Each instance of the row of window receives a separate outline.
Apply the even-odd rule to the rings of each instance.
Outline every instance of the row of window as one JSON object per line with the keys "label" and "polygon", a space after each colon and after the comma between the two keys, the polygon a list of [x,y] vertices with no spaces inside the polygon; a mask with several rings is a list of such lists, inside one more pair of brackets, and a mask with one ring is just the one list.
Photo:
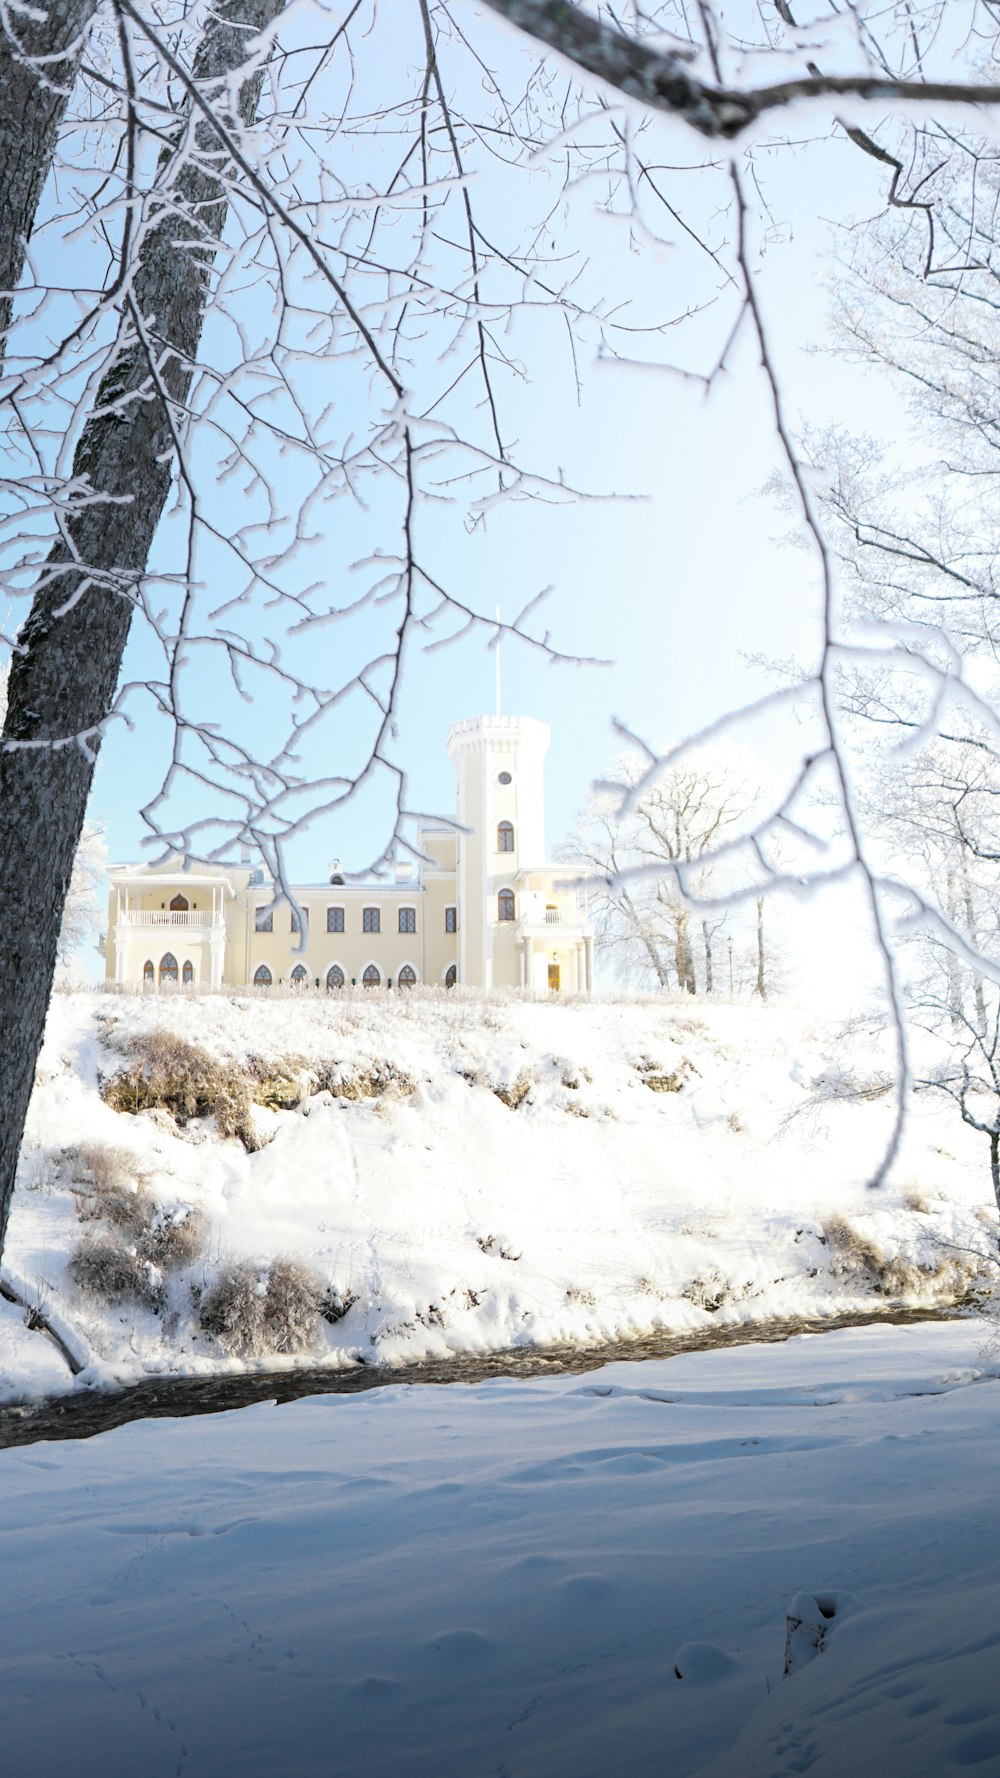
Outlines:
{"label": "row of window", "polygon": [[[179,978],[184,985],[192,985],[194,981],[193,963],[186,959],[180,972],[176,958],[169,952],[160,959],[158,972],[152,960],[147,959],[143,968],[143,980],[145,985],[177,984]],[[326,988],[331,991],[342,989],[347,985],[344,971],[337,965],[332,965],[326,976]],[[416,972],[411,966],[405,965],[398,971],[397,984],[399,988],[409,988],[417,984]],[[265,988],[273,986],[273,975],[266,965],[261,965],[254,974],[254,986]],[[364,971],[362,980],[364,987],[377,987],[381,985],[381,974],[375,965],[369,965]],[[292,985],[307,986],[310,979],[307,969],[300,964],[293,969],[289,978]],[[445,987],[450,988],[457,984],[457,966],[451,965],[445,974]]]}
{"label": "row of window", "polygon": [[[344,933],[346,929],[345,922],[345,908],[341,906],[328,906],[326,910],[326,929],[328,933]],[[362,932],[367,933],[379,933],[381,929],[381,909],[375,905],[362,908]],[[400,907],[398,911],[398,931],[402,934],[416,934],[416,910],[412,907]],[[255,912],[255,931],[260,932],[273,932],[273,908],[257,908]],[[445,911],[445,933],[455,933],[458,929],[456,907],[447,907]],[[294,909],[290,909],[290,932],[294,934],[302,933],[299,917]],[[308,911],[304,913],[308,922]]]}
{"label": "row of window", "polygon": [[[194,980],[193,964],[186,959],[179,975],[177,959],[170,953],[166,953],[160,960],[158,975],[159,984],[177,983],[179,979],[186,985],[192,985]],[[157,972],[152,960],[147,959],[143,968],[143,983],[151,986],[157,978]]]}
{"label": "row of window", "polygon": [[[325,985],[328,991],[341,990],[347,985],[344,971],[337,965],[333,965],[327,972]],[[398,988],[410,988],[416,985],[416,973],[411,966],[405,965],[399,970],[396,980]],[[254,987],[269,988],[274,984],[271,969],[262,964],[258,968],[253,977]],[[362,985],[367,988],[380,987],[382,980],[380,970],[372,963],[363,972]],[[292,969],[289,979],[291,985],[302,987],[308,986],[310,979],[307,969],[301,964]],[[451,965],[446,972],[444,983],[446,988],[453,988],[457,982],[457,966]]]}
{"label": "row of window", "polygon": [[[499,922],[512,922],[515,918],[515,896],[511,889],[501,889],[497,899],[497,917]],[[381,929],[381,909],[373,905],[362,909],[362,932],[368,934],[379,933]],[[345,911],[343,907],[332,906],[327,908],[326,932],[343,934],[345,930]],[[416,910],[411,907],[398,908],[398,933],[411,935],[416,933]],[[260,933],[273,933],[273,909],[258,908],[255,912],[255,930]],[[458,931],[457,908],[452,906],[445,909],[444,931],[452,935]],[[301,934],[299,918],[294,910],[290,910],[290,933]]]}

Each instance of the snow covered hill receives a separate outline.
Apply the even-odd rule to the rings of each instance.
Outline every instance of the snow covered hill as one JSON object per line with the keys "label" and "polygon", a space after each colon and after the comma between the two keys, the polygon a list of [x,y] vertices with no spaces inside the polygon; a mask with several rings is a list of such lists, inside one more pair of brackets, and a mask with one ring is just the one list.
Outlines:
{"label": "snow covered hill", "polygon": [[[889,1187],[868,1188],[892,1118],[886,1059],[876,1042],[784,1009],[666,1003],[541,1003],[417,992],[408,997],[57,996],[49,1019],[2,1275],[8,1293],[43,1312],[80,1368],[77,1385],[122,1381],[146,1373],[406,1360],[532,1344],[595,1343],[653,1332],[953,1300],[982,1271],[997,1238],[985,1147],[942,1100],[914,1098],[902,1156]],[[69,1388],[68,1366],[48,1338],[28,1330],[18,1303],[0,1302],[0,1399]]]}

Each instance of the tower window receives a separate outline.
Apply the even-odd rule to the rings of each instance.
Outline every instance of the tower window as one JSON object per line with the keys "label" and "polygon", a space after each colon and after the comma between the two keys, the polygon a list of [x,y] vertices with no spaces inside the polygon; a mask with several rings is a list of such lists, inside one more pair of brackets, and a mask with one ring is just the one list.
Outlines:
{"label": "tower window", "polygon": [[[301,933],[302,927],[299,913],[292,907],[290,910],[290,929],[293,934]],[[308,925],[308,910],[302,909],[302,917]]]}
{"label": "tower window", "polygon": [[262,964],[257,968],[253,980],[255,986],[261,988],[269,988],[272,984],[272,977],[271,972],[266,965]]}
{"label": "tower window", "polygon": [[255,911],[255,932],[271,932],[273,928],[273,909],[258,907]]}
{"label": "tower window", "polygon": [[380,973],[377,967],[373,964],[366,967],[363,973],[363,986],[366,988],[379,987],[381,980]]}
{"label": "tower window", "polygon": [[305,987],[308,983],[308,973],[305,967],[300,964],[295,967],[291,973],[290,980],[291,984],[296,987]]}
{"label": "tower window", "polygon": [[397,979],[397,986],[401,989],[412,988],[416,983],[416,975],[412,966],[404,965],[399,971]]}
{"label": "tower window", "polygon": [[159,967],[159,985],[162,986],[167,983],[177,984],[178,978],[178,967],[176,959],[171,953],[166,953],[161,959]]}
{"label": "tower window", "polygon": [[193,966],[190,960],[186,960],[183,965],[182,974],[182,980],[184,986],[193,986],[194,976]]}
{"label": "tower window", "polygon": [[170,912],[188,911],[189,905],[187,898],[183,894],[177,893],[171,900],[169,904],[169,908]]}
{"label": "tower window", "polygon": [[515,918],[515,900],[513,891],[509,889],[502,889],[498,895],[498,922],[513,922]]}
{"label": "tower window", "polygon": [[326,982],[327,989],[331,991],[343,989],[345,985],[345,978],[343,970],[337,965],[332,965],[327,973]]}
{"label": "tower window", "polygon": [[451,989],[457,984],[457,966],[453,964],[448,967],[445,975],[444,982],[446,989]]}
{"label": "tower window", "polygon": [[376,907],[364,907],[363,912],[363,932],[368,933],[380,933],[380,909]]}
{"label": "tower window", "polygon": [[155,980],[155,969],[152,960],[147,960],[144,965],[143,972],[143,980],[144,984],[152,985]]}
{"label": "tower window", "polygon": [[457,910],[456,906],[445,907],[445,929],[446,933],[454,933],[458,931]]}
{"label": "tower window", "polygon": [[497,829],[497,851],[507,853],[514,853],[514,829],[512,823],[506,820],[499,823]]}
{"label": "tower window", "polygon": [[345,929],[345,911],[343,907],[335,906],[328,906],[327,911],[327,931],[343,933]]}
{"label": "tower window", "polygon": [[507,771],[501,771],[498,775],[498,783],[504,786],[510,785],[512,781],[511,774]]}
{"label": "tower window", "polygon": [[400,933],[414,934],[416,930],[416,917],[414,908],[400,907],[398,914],[398,929]]}

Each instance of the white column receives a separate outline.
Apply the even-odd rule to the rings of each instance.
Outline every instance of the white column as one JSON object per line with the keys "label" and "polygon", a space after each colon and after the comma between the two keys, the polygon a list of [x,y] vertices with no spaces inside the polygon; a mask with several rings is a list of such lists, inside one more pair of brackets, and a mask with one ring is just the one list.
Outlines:
{"label": "white column", "polygon": [[588,992],[593,992],[594,984],[594,944],[593,937],[589,936],[584,940],[585,950],[586,974],[586,988]]}

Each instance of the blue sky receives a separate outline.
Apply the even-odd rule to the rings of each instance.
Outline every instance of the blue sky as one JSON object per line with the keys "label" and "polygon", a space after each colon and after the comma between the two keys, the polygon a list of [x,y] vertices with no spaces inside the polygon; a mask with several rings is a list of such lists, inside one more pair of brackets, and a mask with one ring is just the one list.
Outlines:
{"label": "blue sky", "polygon": [[[815,562],[781,542],[787,522],[761,490],[779,459],[767,388],[748,332],[710,393],[660,367],[597,363],[586,328],[578,348],[579,402],[561,319],[519,321],[513,335],[529,380],[510,386],[503,418],[523,458],[603,496],[617,491],[627,499],[507,505],[469,533],[459,511],[418,510],[418,541],[439,574],[487,617],[498,603],[508,619],[543,586],[553,589],[538,623],[562,652],[609,660],[609,666],[556,664],[521,642],[503,646],[503,707],[549,721],[553,735],[547,770],[547,824],[550,849],[565,836],[592,780],[600,776],[621,745],[612,728],[616,716],[655,745],[689,733],[767,687],[748,655],[813,658],[818,633]],[[772,216],[757,232],[764,252],[760,285],[791,418],[882,429],[899,421],[898,403],[871,379],[808,352],[823,335],[828,303],[822,280],[832,218],[878,207],[884,175],[845,140],[757,157]],[[453,809],[453,781],[444,741],[451,722],[494,707],[494,658],[482,632],[433,653],[410,649],[393,753],[410,777],[409,806],[432,814]],[[637,253],[621,221],[600,216],[585,190],[565,223],[588,259],[582,286],[633,304],[638,318],[667,319],[718,283],[702,258],[679,238]],[[114,728],[104,745],[91,806],[116,860],[142,857],[140,808],[158,788],[169,725],[139,700],[134,731]],[[292,855],[299,878],[320,877],[332,855],[361,867],[385,844],[388,786],[364,797],[348,819],[317,822]],[[309,548],[310,572],[329,582],[333,602],[352,594],[351,555],[394,544],[391,510],[376,499],[364,518],[334,507]],[[636,350],[697,370],[710,365],[728,325],[725,299],[717,307]],[[716,214],[719,178],[686,171],[675,178],[690,218],[719,235],[732,235]],[[192,695],[204,715],[229,709],[216,662],[191,671]],[[357,707],[331,733],[318,769],[339,771],[358,745]],[[699,149],[677,125],[657,126],[656,147],[665,159],[696,161]],[[214,488],[210,460],[203,477],[222,529],[240,524],[232,487]],[[326,629],[309,642],[321,673],[349,633]],[[752,737],[774,764],[784,756],[789,737],[771,724]],[[210,603],[226,593],[224,560],[202,557]],[[130,675],[142,679],[155,658],[138,632],[131,649]],[[379,614],[354,627],[349,646],[371,644],[386,622]],[[298,483],[277,474],[288,515],[296,509]],[[249,717],[267,730],[267,699]],[[207,335],[206,351],[221,350],[221,334]],[[364,425],[364,403],[356,387],[357,425]]]}

